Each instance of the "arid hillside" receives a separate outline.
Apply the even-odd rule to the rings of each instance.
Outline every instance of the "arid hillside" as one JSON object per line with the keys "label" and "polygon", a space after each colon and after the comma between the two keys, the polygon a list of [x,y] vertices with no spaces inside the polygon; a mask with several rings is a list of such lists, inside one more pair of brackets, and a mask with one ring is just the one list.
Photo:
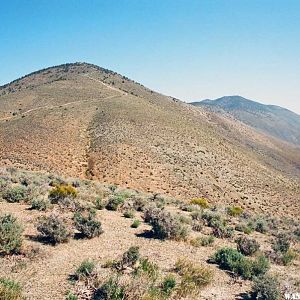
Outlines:
{"label": "arid hillside", "polygon": [[176,99],[156,93],[131,80],[116,73],[85,63],[76,63],[49,68],[28,75],[0,88],[0,164],[4,166],[13,166],[35,171],[40,170],[84,178],[97,179],[102,182],[188,200],[192,197],[205,197],[212,203],[232,204],[237,203],[246,209],[282,215],[299,216],[299,204],[300,149],[293,145],[286,144],[260,133],[231,118],[188,105]]}

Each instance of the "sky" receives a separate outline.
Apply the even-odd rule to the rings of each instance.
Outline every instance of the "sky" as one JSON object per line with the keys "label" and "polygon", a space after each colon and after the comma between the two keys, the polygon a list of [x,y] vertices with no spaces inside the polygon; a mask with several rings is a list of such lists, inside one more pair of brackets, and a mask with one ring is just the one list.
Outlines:
{"label": "sky", "polygon": [[213,99],[226,95],[240,95],[263,103],[279,105],[291,109],[300,114],[300,0],[294,0],[117,0],[111,1],[97,0],[1,0],[0,19],[0,85],[4,84],[38,69],[68,62],[88,62],[110,69],[137,81],[152,89],[188,102],[209,98]]}

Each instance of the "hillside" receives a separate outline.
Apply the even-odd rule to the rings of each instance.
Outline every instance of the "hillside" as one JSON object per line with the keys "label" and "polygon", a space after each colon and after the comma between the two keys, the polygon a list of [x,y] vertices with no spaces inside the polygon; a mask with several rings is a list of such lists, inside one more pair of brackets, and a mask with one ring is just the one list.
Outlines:
{"label": "hillside", "polygon": [[214,111],[218,111],[222,110],[230,114],[239,120],[250,126],[274,137],[293,144],[300,145],[300,116],[297,114],[291,111],[281,107],[273,105],[266,105],[238,96],[227,96],[214,100],[205,100],[192,103],[195,106],[200,106],[208,108]]}
{"label": "hillside", "polygon": [[87,63],[77,63],[53,67],[33,73],[0,88],[0,164],[37,171],[41,170],[65,175],[99,180],[102,182],[183,199],[202,196],[209,199],[211,203],[221,203],[225,204],[238,203],[243,207],[253,211],[295,216],[299,217],[299,193],[300,157],[299,148],[288,145],[256,131],[234,119],[186,104],[176,99],[154,92],[131,80],[114,72]]}

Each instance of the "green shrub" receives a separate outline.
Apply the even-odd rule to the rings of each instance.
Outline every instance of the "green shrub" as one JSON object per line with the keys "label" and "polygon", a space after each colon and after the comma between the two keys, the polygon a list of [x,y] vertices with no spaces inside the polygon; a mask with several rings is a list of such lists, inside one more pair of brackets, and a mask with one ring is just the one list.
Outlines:
{"label": "green shrub", "polygon": [[161,285],[161,290],[164,296],[169,297],[176,286],[176,280],[174,276],[170,275],[169,275],[165,277]]}
{"label": "green shrub", "polygon": [[78,297],[72,293],[70,292],[69,292],[66,297],[66,300],[78,300]]}
{"label": "green shrub", "polygon": [[3,278],[0,278],[0,299],[3,300],[21,300],[25,298],[22,295],[22,289],[19,283],[15,282],[15,281]]}
{"label": "green shrub", "polygon": [[270,264],[268,259],[265,256],[261,255],[260,254],[252,263],[252,271],[253,275],[257,277],[258,276],[264,275],[270,268]]}
{"label": "green shrub", "polygon": [[151,279],[151,281],[155,281],[158,277],[159,273],[159,269],[157,265],[154,263],[148,260],[148,258],[141,258],[139,262],[138,268],[136,269],[135,273],[139,275],[142,273],[142,274],[147,275],[147,277]]}
{"label": "green shrub", "polygon": [[105,205],[103,201],[100,197],[97,197],[95,201],[95,208],[98,210],[100,210],[104,209]]}
{"label": "green shrub", "polygon": [[255,228],[254,226],[255,231],[262,233],[266,233],[267,232],[269,228],[267,223],[265,219],[261,218],[260,218],[256,220],[254,224]]}
{"label": "green shrub", "polygon": [[207,226],[212,227],[219,227],[221,224],[224,225],[224,221],[219,213],[211,212],[207,211],[209,212],[204,212],[202,215],[202,219],[206,221]]}
{"label": "green shrub", "polygon": [[201,206],[199,207],[206,209],[204,208],[209,208],[208,200],[204,198],[194,198],[196,199],[192,199],[190,202],[191,205],[196,205]]}
{"label": "green shrub", "polygon": [[236,250],[231,248],[223,248],[219,250],[214,256],[213,261],[215,262],[223,269],[231,271],[238,275],[239,275],[245,279],[252,279],[253,277],[265,274],[268,270],[270,266],[268,260],[263,256],[258,257],[255,261],[249,259]]}
{"label": "green shrub", "polygon": [[229,206],[231,207],[227,207],[226,212],[227,210],[228,215],[235,217],[236,217],[240,216],[243,212],[243,209],[241,207],[235,206]]}
{"label": "green shrub", "polygon": [[108,210],[115,211],[119,208],[120,204],[121,206],[124,202],[124,200],[122,196],[120,195],[114,195],[116,196],[112,196],[108,201],[106,205],[106,209]]}
{"label": "green shrub", "polygon": [[74,215],[74,222],[76,229],[80,232],[82,236],[90,239],[91,238],[98,236],[103,233],[101,222],[96,219],[96,215],[94,211],[88,210],[90,211],[84,212],[76,212]]}
{"label": "green shrub", "polygon": [[283,265],[286,266],[290,264],[297,256],[297,254],[293,251],[290,249],[288,251],[282,254],[281,260]]}
{"label": "green shrub", "polygon": [[42,238],[48,242],[54,245],[58,244],[59,243],[67,242],[70,236],[70,231],[66,225],[66,223],[64,219],[62,219],[56,215],[53,214],[47,217],[45,216],[40,218],[38,223],[37,225],[37,229],[40,233]]}
{"label": "green shrub", "polygon": [[31,201],[31,209],[42,211],[46,211],[49,208],[50,204],[49,200],[47,199],[40,198],[36,198]]}
{"label": "green shrub", "polygon": [[88,260],[84,260],[76,270],[75,274],[78,279],[90,276],[94,270],[96,265],[95,262],[87,259]]}
{"label": "green shrub", "polygon": [[209,246],[213,244],[215,239],[214,238],[214,237],[210,235],[211,236],[205,236],[201,237],[201,242],[200,240],[201,246]]}
{"label": "green shrub", "polygon": [[258,251],[260,247],[260,246],[256,240],[247,238],[248,237],[239,237],[236,241],[237,243],[237,247],[238,251],[247,256],[252,255]]}
{"label": "green shrub", "polygon": [[161,210],[154,209],[151,214],[148,210],[144,213],[148,215],[144,217],[146,221],[147,219],[149,223],[152,227],[152,231],[154,236],[160,239],[171,239],[178,240],[186,238],[187,234],[187,230],[185,226],[183,226],[179,220],[168,212]]}
{"label": "green shrub", "polygon": [[132,228],[138,228],[140,226],[141,222],[140,220],[134,220],[132,224],[131,225]]}
{"label": "green shrub", "polygon": [[211,245],[214,241],[214,237],[212,236],[204,236],[202,237],[198,237],[194,239],[191,240],[190,243],[192,246],[197,247],[203,246],[207,246]]}
{"label": "green shrub", "polygon": [[134,212],[131,210],[126,210],[123,214],[124,217],[127,218],[134,218]]}
{"label": "green shrub", "polygon": [[139,249],[140,248],[136,246],[132,246],[124,253],[121,262],[121,267],[123,268],[128,267],[132,267],[136,264],[140,257]]}
{"label": "green shrub", "polygon": [[233,236],[234,231],[232,227],[228,227],[224,225],[221,223],[216,223],[213,228],[213,235],[218,238],[229,238]]}
{"label": "green shrub", "polygon": [[259,277],[254,280],[253,293],[254,298],[258,300],[279,300],[280,298],[280,288],[279,290],[280,285],[277,279],[277,278],[268,275],[264,275],[266,276]]}
{"label": "green shrub", "polygon": [[184,259],[179,259],[175,265],[175,270],[181,277],[181,281],[177,289],[177,293],[178,297],[185,297],[188,295],[193,295],[198,294],[201,289],[205,287],[211,283],[214,275],[212,270],[209,268]]}
{"label": "green shrub", "polygon": [[246,234],[249,234],[253,232],[253,228],[247,224],[243,223],[240,223],[235,226],[235,230],[242,232]]}
{"label": "green shrub", "polygon": [[136,211],[143,211],[147,204],[147,201],[143,198],[139,197],[135,197],[133,201],[133,206]]}
{"label": "green shrub", "polygon": [[0,254],[8,255],[9,254],[16,253],[20,250],[22,243],[22,234],[23,230],[22,226],[18,223],[16,218],[12,215],[10,214],[0,215]]}
{"label": "green shrub", "polygon": [[51,202],[51,203],[56,204],[60,201],[66,198],[73,198],[77,197],[78,193],[76,189],[72,186],[71,185],[59,184],[61,185],[56,185],[49,193],[49,198]]}
{"label": "green shrub", "polygon": [[3,199],[11,203],[18,203],[21,201],[27,200],[26,199],[27,195],[27,189],[24,187],[20,185],[14,187],[6,189],[2,195]]}
{"label": "green shrub", "polygon": [[290,238],[285,234],[279,234],[274,242],[272,246],[273,250],[278,253],[278,252],[283,253],[287,253],[290,247]]}
{"label": "green shrub", "polygon": [[120,284],[118,276],[112,276],[99,288],[95,291],[93,298],[93,300],[124,300],[125,298],[124,292],[124,287]]}
{"label": "green shrub", "polygon": [[200,211],[193,211],[191,214],[192,220],[198,221],[202,221],[202,212]]}

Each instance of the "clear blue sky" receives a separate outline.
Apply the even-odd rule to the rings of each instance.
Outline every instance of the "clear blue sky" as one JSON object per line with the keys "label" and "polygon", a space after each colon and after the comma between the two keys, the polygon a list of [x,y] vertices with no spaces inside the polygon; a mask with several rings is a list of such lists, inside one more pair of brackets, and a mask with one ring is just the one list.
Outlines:
{"label": "clear blue sky", "polygon": [[66,62],[87,61],[114,70],[158,91],[188,101],[237,94],[266,103],[276,104],[290,108],[300,114],[300,0],[125,0],[102,1],[70,0],[2,0],[0,10],[0,84],[6,83],[23,75],[41,68]]}

